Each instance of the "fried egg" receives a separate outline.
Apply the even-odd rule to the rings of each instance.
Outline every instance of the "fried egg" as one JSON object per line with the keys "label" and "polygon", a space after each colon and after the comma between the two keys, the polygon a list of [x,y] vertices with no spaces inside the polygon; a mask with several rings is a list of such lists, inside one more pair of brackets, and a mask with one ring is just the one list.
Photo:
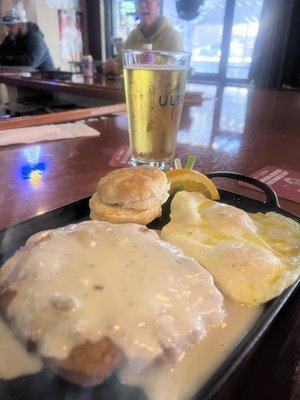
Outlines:
{"label": "fried egg", "polygon": [[299,277],[300,269],[300,226],[296,221],[273,212],[265,213],[249,214],[238,208],[207,199],[202,194],[181,191],[175,195],[171,205],[171,222],[162,229],[162,238],[182,248],[187,255],[193,257],[205,267],[212,275],[219,289],[226,295],[238,302],[250,305],[262,304],[279,295]]}

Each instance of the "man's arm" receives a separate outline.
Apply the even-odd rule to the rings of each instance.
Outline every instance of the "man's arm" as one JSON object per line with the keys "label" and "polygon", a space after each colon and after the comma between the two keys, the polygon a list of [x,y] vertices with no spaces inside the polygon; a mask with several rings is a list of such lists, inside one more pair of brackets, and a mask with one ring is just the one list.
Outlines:
{"label": "man's arm", "polygon": [[5,46],[6,48],[5,42],[6,38],[0,45],[0,56],[4,55],[5,51]]}
{"label": "man's arm", "polygon": [[104,74],[109,75],[117,75],[117,76],[122,74],[123,67],[122,66],[122,61],[121,59],[116,57],[117,58],[111,58],[107,60],[104,66],[103,70]]}
{"label": "man's arm", "polygon": [[0,45],[0,55],[3,56],[4,56],[11,53],[10,49],[11,50],[14,44],[14,42],[9,35],[7,36],[6,36],[2,43]]}
{"label": "man's arm", "polygon": [[46,45],[43,40],[39,34],[32,34],[29,38],[28,48],[26,54],[19,56],[10,56],[8,59],[10,65],[29,66],[35,69],[39,67],[48,51]]}
{"label": "man's arm", "polygon": [[13,40],[8,36],[6,36],[6,37],[4,40],[0,45],[0,65],[10,65],[10,63],[7,57],[11,52],[13,44]]}
{"label": "man's arm", "polygon": [[[117,75],[121,75],[123,71],[123,65],[122,58],[121,54],[119,54],[114,58],[112,58],[108,59],[105,65],[104,69],[104,73],[107,74]],[[124,44],[124,49],[129,49],[136,48],[133,46],[133,42],[132,38],[134,37],[136,29],[129,34],[129,35]]]}

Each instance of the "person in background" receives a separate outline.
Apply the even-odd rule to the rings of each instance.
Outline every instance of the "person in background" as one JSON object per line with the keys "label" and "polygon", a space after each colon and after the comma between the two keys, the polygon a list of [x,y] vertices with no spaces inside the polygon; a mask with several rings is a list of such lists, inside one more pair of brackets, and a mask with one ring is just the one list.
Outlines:
{"label": "person in background", "polygon": [[[160,16],[160,0],[136,0],[135,2],[137,14],[139,15],[141,21],[137,28],[132,31],[126,41],[124,47],[126,49],[134,49],[138,50],[143,49],[159,50],[172,51],[182,51],[183,47],[181,38],[179,34],[172,26],[166,18]],[[104,72],[108,74],[120,75],[122,72],[122,61],[120,57],[110,59],[106,61]]]}
{"label": "person in background", "polygon": [[4,16],[0,20],[0,24],[5,25],[8,33],[6,37],[0,46],[0,65],[21,66],[30,66],[35,69],[44,70],[55,70],[54,65],[48,48],[44,40],[44,35],[35,23],[27,22],[26,14],[25,10],[19,10],[13,9],[6,12]]}

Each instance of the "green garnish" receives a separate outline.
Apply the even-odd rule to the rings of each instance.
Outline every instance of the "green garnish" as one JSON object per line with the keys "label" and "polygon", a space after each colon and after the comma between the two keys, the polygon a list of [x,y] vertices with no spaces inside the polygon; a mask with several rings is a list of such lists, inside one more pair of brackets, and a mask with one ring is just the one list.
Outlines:
{"label": "green garnish", "polygon": [[175,168],[176,169],[182,169],[182,166],[180,158],[175,158],[174,162]]}
{"label": "green garnish", "polygon": [[182,163],[180,158],[178,157],[174,159],[174,168],[172,168],[172,166],[168,164],[165,164],[163,170],[165,172],[166,172],[173,169],[188,169],[192,170],[195,164],[196,159],[196,155],[189,155],[188,157],[184,168],[182,168]]}
{"label": "green garnish", "polygon": [[186,163],[185,168],[185,169],[189,169],[192,170],[194,166],[196,160],[196,156],[194,155],[189,155],[189,156]]}

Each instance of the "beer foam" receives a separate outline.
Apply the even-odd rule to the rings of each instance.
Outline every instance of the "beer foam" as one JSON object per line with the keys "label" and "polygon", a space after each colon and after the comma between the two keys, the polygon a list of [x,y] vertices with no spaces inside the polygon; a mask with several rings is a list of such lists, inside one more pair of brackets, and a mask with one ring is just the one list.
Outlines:
{"label": "beer foam", "polygon": [[132,65],[124,67],[124,69],[133,70],[138,69],[149,70],[168,71],[184,71],[186,68],[183,66],[179,66],[160,64],[132,64]]}

